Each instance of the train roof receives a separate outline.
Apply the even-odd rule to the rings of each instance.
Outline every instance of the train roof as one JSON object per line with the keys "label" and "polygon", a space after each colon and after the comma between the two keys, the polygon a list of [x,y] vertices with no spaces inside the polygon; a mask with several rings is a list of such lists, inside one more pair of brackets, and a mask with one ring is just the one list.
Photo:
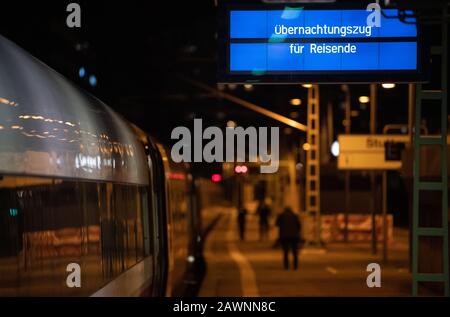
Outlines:
{"label": "train roof", "polygon": [[148,184],[147,163],[143,147],[129,123],[98,99],[82,91],[62,76],[5,38],[0,35],[0,174],[42,176],[105,181],[138,184]]}

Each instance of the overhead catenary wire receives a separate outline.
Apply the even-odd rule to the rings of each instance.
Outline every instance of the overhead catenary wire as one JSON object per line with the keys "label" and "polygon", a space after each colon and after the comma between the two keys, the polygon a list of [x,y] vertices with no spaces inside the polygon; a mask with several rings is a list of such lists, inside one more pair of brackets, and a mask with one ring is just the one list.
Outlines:
{"label": "overhead catenary wire", "polygon": [[199,81],[184,77],[185,76],[180,76],[180,79],[196,87],[206,91],[217,96],[217,97],[225,99],[231,102],[248,109],[280,122],[291,127],[306,133],[309,127],[301,123],[284,116],[260,106],[250,102],[242,99],[233,95],[219,90],[219,89],[211,87]]}

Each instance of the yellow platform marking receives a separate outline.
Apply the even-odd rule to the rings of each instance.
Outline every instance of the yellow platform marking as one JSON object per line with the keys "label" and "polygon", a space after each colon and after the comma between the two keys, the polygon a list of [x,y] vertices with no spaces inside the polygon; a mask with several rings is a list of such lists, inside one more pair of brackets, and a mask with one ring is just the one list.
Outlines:
{"label": "yellow platform marking", "polygon": [[242,292],[244,297],[259,297],[259,290],[256,281],[256,275],[254,270],[247,258],[241,253],[236,243],[236,239],[237,235],[235,228],[236,218],[235,216],[230,216],[227,237],[228,253],[229,251],[230,256],[237,265],[239,269],[241,285]]}

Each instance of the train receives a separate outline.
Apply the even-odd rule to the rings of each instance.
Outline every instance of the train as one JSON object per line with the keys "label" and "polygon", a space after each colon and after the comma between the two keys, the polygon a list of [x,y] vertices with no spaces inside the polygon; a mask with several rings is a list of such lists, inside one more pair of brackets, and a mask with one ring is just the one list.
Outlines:
{"label": "train", "polygon": [[[0,36],[0,296],[181,296],[189,284],[197,282],[193,273],[202,264],[202,249],[203,229],[196,182],[187,164],[173,162],[166,147],[141,129],[129,122],[98,99],[83,90],[6,38]],[[79,279],[78,284],[69,283],[72,278]],[[80,269],[76,272],[70,268],[74,265]]]}

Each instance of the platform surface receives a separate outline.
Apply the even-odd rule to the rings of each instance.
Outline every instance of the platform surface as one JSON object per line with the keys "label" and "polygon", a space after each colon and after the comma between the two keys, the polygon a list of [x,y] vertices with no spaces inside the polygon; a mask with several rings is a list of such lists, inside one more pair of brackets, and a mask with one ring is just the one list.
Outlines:
{"label": "platform surface", "polygon": [[[259,241],[258,220],[255,215],[248,216],[246,241],[242,242],[238,239],[237,226],[234,209],[224,210],[219,221],[209,235],[205,244],[205,254],[207,265],[207,271],[200,291],[199,296],[342,296],[409,296],[411,292],[411,276],[408,265],[408,232],[400,229],[394,229],[395,240],[388,253],[388,262],[383,265],[380,243],[378,255],[372,255],[370,243],[328,243],[324,249],[304,248],[300,251],[298,271],[284,269],[282,263],[282,252],[280,248],[274,248],[274,242],[278,234],[272,219],[269,241]],[[371,273],[366,271],[368,264],[373,262],[381,264],[381,288],[369,288],[366,282],[367,276]]]}

